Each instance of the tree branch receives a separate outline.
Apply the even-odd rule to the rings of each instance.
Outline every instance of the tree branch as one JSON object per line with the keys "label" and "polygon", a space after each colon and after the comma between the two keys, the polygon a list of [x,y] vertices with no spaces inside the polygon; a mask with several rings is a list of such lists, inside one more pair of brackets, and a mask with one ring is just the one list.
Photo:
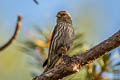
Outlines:
{"label": "tree branch", "polygon": [[74,57],[64,57],[64,61],[58,65],[54,68],[50,70],[49,71],[44,73],[39,76],[38,76],[32,80],[55,80],[62,79],[62,78],[67,76],[76,72],[80,69],[87,64],[91,63],[92,62],[101,56],[102,56],[107,52],[119,46],[120,46],[120,30],[117,32],[111,37],[97,45],[89,50],[81,54],[73,56]]}
{"label": "tree branch", "polygon": [[16,28],[14,33],[10,40],[2,46],[0,47],[0,51],[2,51],[6,48],[11,44],[12,44],[12,43],[16,38],[20,29],[21,25],[22,16],[20,15],[18,15],[18,19],[16,24]]}

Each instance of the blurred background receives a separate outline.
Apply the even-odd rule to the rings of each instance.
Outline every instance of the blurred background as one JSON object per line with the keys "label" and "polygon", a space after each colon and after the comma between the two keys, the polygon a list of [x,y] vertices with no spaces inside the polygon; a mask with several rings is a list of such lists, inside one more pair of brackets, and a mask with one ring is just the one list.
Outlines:
{"label": "blurred background", "polygon": [[[38,0],[39,5],[38,3],[37,5],[33,0],[0,0],[0,46],[1,46],[7,42],[11,37],[13,35],[17,19],[18,13],[22,14],[23,18],[22,25],[21,29],[16,41],[2,52],[0,52],[0,80],[32,80],[33,77],[41,74],[43,70],[42,65],[44,61],[47,57],[47,53],[49,45],[50,37],[52,30],[56,23],[56,15],[58,11],[62,10],[66,10],[71,14],[74,28],[75,28],[76,34],[75,40],[72,48],[69,53],[70,56],[81,53],[101,42],[109,37],[120,29],[120,0]],[[100,58],[93,63],[81,69],[80,72],[74,74],[63,79],[64,80],[120,80],[120,49],[118,48],[117,48],[108,53],[112,53],[113,54],[108,54]]]}

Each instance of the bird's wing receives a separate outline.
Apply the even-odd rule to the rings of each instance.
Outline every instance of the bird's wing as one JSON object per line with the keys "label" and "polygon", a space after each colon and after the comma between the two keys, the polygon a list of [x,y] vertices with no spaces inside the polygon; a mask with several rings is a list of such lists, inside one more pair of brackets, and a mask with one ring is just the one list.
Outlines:
{"label": "bird's wing", "polygon": [[63,34],[59,31],[61,31],[63,27],[64,26],[60,25],[57,24],[54,29],[52,34],[52,38],[51,38],[49,50],[48,57],[48,63],[51,64],[52,63],[54,59],[57,59],[55,58],[59,55],[57,55],[57,50],[59,46],[58,42],[59,44],[58,40],[57,42],[58,38]]}

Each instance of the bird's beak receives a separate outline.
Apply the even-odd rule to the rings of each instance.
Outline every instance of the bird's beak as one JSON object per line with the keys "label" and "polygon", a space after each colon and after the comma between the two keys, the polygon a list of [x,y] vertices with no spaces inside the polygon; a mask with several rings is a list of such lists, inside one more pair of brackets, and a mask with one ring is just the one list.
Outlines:
{"label": "bird's beak", "polygon": [[61,17],[61,15],[57,15],[56,17]]}

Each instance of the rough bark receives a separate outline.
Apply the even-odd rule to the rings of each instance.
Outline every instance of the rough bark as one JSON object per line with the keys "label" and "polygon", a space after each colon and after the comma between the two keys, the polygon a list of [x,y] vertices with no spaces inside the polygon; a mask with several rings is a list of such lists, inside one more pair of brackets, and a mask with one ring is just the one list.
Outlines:
{"label": "rough bark", "polygon": [[110,51],[115,48],[119,46],[120,46],[120,29],[119,31],[115,33],[115,34],[106,40],[105,40],[99,44],[83,53],[78,55],[76,55],[72,57],[70,57],[64,56],[64,61],[58,65],[54,68],[49,71],[44,73],[39,76],[36,77],[32,80],[57,80],[62,79],[62,78],[74,73],[78,71],[80,70],[78,69],[80,69],[87,64],[91,63],[95,60],[102,56],[107,52]]}

